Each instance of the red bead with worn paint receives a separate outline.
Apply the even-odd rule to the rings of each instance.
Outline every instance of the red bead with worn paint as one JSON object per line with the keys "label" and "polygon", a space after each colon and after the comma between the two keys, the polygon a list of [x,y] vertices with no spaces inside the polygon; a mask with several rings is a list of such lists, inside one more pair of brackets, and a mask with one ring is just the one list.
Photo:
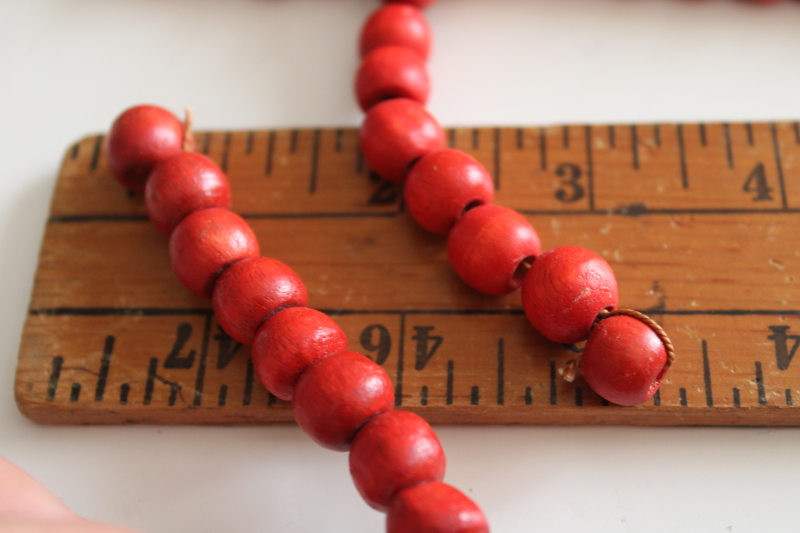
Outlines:
{"label": "red bead with worn paint", "polygon": [[362,30],[360,40],[360,54],[362,58],[374,50],[382,46],[393,45],[406,47],[414,51],[424,60],[428,57],[431,45],[431,33],[428,23],[418,7],[402,3],[392,3],[375,10],[369,17]]}
{"label": "red bead with worn paint", "polygon": [[232,338],[246,345],[252,344],[256,332],[271,315],[282,309],[298,306],[306,306],[308,302],[307,291],[301,279],[289,266],[273,258],[255,257],[239,261],[231,265],[220,275],[213,292],[212,302],[215,314],[220,325]]}
{"label": "red bead with worn paint", "polygon": [[379,103],[370,109],[360,130],[360,146],[365,159],[372,169],[386,180],[398,183],[403,182],[409,170],[417,160],[429,153],[441,150],[445,147],[445,139],[443,130],[434,117],[418,102],[405,98],[396,98]]}
{"label": "red bead with worn paint", "polygon": [[357,99],[362,110],[367,111],[379,102],[394,98],[407,98],[424,105],[427,101],[430,90],[430,83],[427,69],[424,62],[417,53],[407,48],[399,46],[383,46],[372,51],[363,60],[357,74],[355,86]]}
{"label": "red bead with worn paint", "polygon": [[612,269],[604,259],[591,251],[578,246],[560,246],[542,253],[536,260],[524,279],[522,293],[523,308],[530,322],[541,334],[552,341],[565,344],[578,342],[586,339],[599,312],[605,309],[614,309],[618,302],[618,292],[616,280]]}
{"label": "red bead with worn paint", "polygon": [[395,494],[411,486],[426,482],[441,481],[445,473],[445,455],[435,433],[428,423],[418,415],[405,411],[390,411],[372,419],[357,434],[352,444],[349,458],[350,470],[359,493],[369,505],[379,511],[386,512]]}
{"label": "red bead with worn paint", "polygon": [[346,350],[348,346],[347,338],[334,321],[324,313],[305,307],[291,307],[277,313],[266,321],[259,329],[255,337],[251,351],[251,357],[256,374],[265,388],[278,398],[291,401],[297,381],[308,366],[319,358]]}
{"label": "red bead with worn paint", "polygon": [[229,182],[223,171],[210,159],[204,155],[191,152],[181,152],[157,163],[151,172],[145,187],[145,203],[149,217],[159,230],[169,235],[182,219],[194,212],[209,208],[229,208],[231,203],[231,192]]}
{"label": "red bead with worn paint", "polygon": [[491,177],[485,168],[475,159],[462,151],[450,149],[427,154],[414,165],[408,175],[404,190],[404,197],[407,209],[413,218],[428,231],[446,236],[466,209],[493,202],[494,188]]}
{"label": "red bead with worn paint", "polygon": [[186,127],[172,113],[159,107],[150,105],[141,105],[129,109],[122,113],[115,121],[106,140],[106,156],[109,170],[128,190],[143,191],[148,175],[155,164],[164,159],[182,151]]}
{"label": "red bead with worn paint", "polygon": [[509,293],[519,287],[521,281],[518,271],[524,261],[531,260],[539,254],[541,248],[539,238],[535,230],[525,218],[515,211],[505,207],[490,204],[480,206],[468,211],[460,218],[451,231],[447,243],[447,252],[453,267],[462,280],[475,289],[488,295],[497,296]]}
{"label": "red bead with worn paint", "polygon": [[657,334],[646,324],[634,317],[623,315],[616,315],[599,321],[593,328],[585,345],[580,364],[581,372],[586,382],[596,393],[610,402],[625,406],[638,405],[650,399],[658,389],[669,368],[667,353],[664,344]]}
{"label": "red bead with worn paint", "polygon": [[432,482],[418,485],[402,491],[393,500],[387,513],[387,533],[489,533],[489,526],[481,509],[470,499],[452,486],[439,482]]}
{"label": "red bead with worn paint", "polygon": [[314,441],[326,448],[338,451],[347,451],[358,430],[372,417],[394,409],[394,393],[390,378],[384,369],[360,353],[345,351],[319,359],[308,367],[297,382],[292,403],[293,413],[298,424]]}
{"label": "red bead with worn paint", "polygon": [[259,255],[259,246],[255,235],[247,223],[238,215],[226,209],[218,208],[199,210],[183,219],[172,232],[169,243],[169,254],[172,267],[180,281],[192,292],[202,297],[210,298],[217,278],[228,265],[245,258],[255,257]]}

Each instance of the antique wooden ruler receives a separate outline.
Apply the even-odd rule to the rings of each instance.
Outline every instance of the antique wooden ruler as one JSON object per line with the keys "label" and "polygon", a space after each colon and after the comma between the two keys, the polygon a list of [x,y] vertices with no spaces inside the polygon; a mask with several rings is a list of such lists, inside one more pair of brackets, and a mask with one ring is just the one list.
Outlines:
{"label": "antique wooden ruler", "polygon": [[[219,132],[198,134],[198,147],[228,171],[234,194],[234,209],[251,222],[264,253],[290,264],[306,282],[312,306],[332,315],[347,333],[351,346],[384,366],[394,381],[397,407],[416,411],[435,423],[505,423],[670,425],[691,424],[800,425],[800,360],[792,362],[800,343],[800,127],[796,123],[680,124],[448,129],[449,144],[481,159],[495,180],[496,202],[522,212],[538,230],[545,248],[566,244],[588,247],[609,260],[619,280],[621,305],[649,313],[664,326],[676,345],[677,361],[658,394],[647,405],[625,408],[606,404],[581,381],[563,382],[557,371],[581,349],[547,342],[525,322],[518,293],[500,298],[485,297],[464,286],[448,265],[444,240],[417,227],[404,210],[401,189],[372,176],[359,153],[355,129],[337,129]],[[126,193],[106,171],[102,136],[85,138],[67,151],[59,174],[19,356],[15,397],[23,414],[42,423],[271,423],[292,421],[291,406],[270,396],[254,377],[248,351],[221,331],[207,302],[192,295],[179,284],[168,266],[167,241],[147,220],[141,196]]]}

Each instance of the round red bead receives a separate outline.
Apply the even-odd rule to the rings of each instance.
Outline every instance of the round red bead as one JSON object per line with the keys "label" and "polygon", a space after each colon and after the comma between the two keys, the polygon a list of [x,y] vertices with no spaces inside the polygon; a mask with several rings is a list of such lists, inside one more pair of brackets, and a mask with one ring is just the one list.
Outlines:
{"label": "round red bead", "polygon": [[392,410],[394,405],[394,392],[388,375],[380,366],[359,353],[345,351],[319,359],[308,367],[297,382],[292,404],[293,413],[298,424],[314,441],[326,448],[339,451],[346,451],[359,428],[375,415]]}
{"label": "round red bead", "polygon": [[346,336],[331,318],[321,312],[304,307],[291,307],[277,313],[266,321],[257,332],[251,351],[251,356],[256,374],[267,390],[280,399],[291,400],[296,383],[307,367],[319,358],[348,349],[348,342]]}
{"label": "round red bead", "polygon": [[259,255],[259,246],[255,235],[247,223],[238,215],[226,209],[214,208],[197,211],[184,218],[173,231],[169,243],[169,255],[172,266],[179,280],[191,291],[201,297],[210,298],[217,278],[227,265],[244,258],[255,257]]}
{"label": "round red bead", "polygon": [[467,208],[491,203],[494,195],[494,186],[490,175],[478,161],[464,152],[452,149],[427,154],[414,165],[408,175],[405,185],[404,194],[405,202],[409,212],[416,221],[427,230],[440,235],[447,234]]}
{"label": "round red bead", "polygon": [[489,533],[489,528],[485,516],[478,506],[462,493],[451,486],[440,482],[432,482],[415,486],[400,492],[393,500],[387,513],[387,533]]}
{"label": "round red bead", "polygon": [[560,246],[542,253],[535,261],[523,280],[522,299],[525,312],[532,325],[543,335],[552,341],[565,344],[578,342],[586,339],[600,310],[615,308],[618,302],[618,290],[613,271],[605,260],[590,250],[575,246]]}
{"label": "round red bead", "polygon": [[383,46],[374,50],[364,58],[357,74],[355,87],[357,99],[362,110],[367,111],[379,102],[393,98],[408,98],[425,105],[430,91],[430,84],[426,66],[418,54],[407,48],[399,46]]}
{"label": "round red bead", "polygon": [[143,192],[148,175],[156,163],[182,151],[185,131],[184,125],[170,112],[159,107],[148,105],[143,105],[128,109],[115,120],[106,141],[106,154],[109,170],[127,189]]}
{"label": "round red bead", "polygon": [[586,382],[596,393],[610,402],[625,406],[637,405],[650,399],[658,389],[669,368],[666,349],[661,339],[648,325],[633,317],[624,315],[617,315],[601,320],[595,325],[590,334],[581,357],[581,372]]}
{"label": "round red bead", "polygon": [[229,208],[231,203],[231,192],[227,178],[220,168],[209,158],[201,154],[189,152],[181,152],[157,163],[151,172],[145,187],[145,202],[150,219],[160,231],[169,235],[181,220],[193,212],[208,208]]}
{"label": "round red bead", "polygon": [[513,210],[498,205],[482,205],[467,212],[460,218],[451,231],[447,243],[447,252],[454,269],[466,283],[477,290],[486,294],[496,296],[506,294],[516,289],[521,282],[516,273],[523,261],[537,256],[540,251],[540,242],[537,233],[526,219]]}
{"label": "round red bead", "polygon": [[231,265],[220,275],[214,288],[212,302],[217,319],[224,330],[234,339],[246,345],[252,344],[256,332],[273,313],[285,308],[297,306],[306,306],[308,302],[307,292],[301,279],[289,266],[275,259],[264,257],[256,257],[241,260]]}
{"label": "round red bead", "polygon": [[412,165],[426,154],[443,149],[445,145],[444,132],[438,123],[420,103],[406,98],[397,98],[379,103],[370,109],[360,130],[360,144],[362,152],[367,162],[376,173],[387,180],[399,183],[403,181]]}
{"label": "round red bead", "polygon": [[358,432],[351,446],[349,461],[351,473],[358,491],[369,505],[377,510],[385,512],[395,494],[404,489],[420,483],[443,480],[445,470],[445,455],[434,431],[426,421],[416,414],[405,411],[392,411],[377,416],[370,421]]}
{"label": "round red bead", "polygon": [[414,51],[424,60],[428,57],[431,44],[431,33],[428,23],[418,7],[401,3],[386,4],[372,13],[363,27],[360,39],[360,53],[363,58],[373,50],[381,46],[394,45],[406,47]]}

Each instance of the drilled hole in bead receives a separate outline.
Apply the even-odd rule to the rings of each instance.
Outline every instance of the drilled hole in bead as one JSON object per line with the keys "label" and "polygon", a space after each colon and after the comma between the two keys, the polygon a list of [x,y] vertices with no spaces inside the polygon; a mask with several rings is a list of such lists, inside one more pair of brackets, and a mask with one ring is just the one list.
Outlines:
{"label": "drilled hole in bead", "polygon": [[466,205],[463,209],[460,215],[461,217],[469,211],[482,205],[484,205],[485,202],[481,200],[474,200]]}
{"label": "drilled hole in bead", "polygon": [[529,256],[531,257],[524,258],[517,267],[514,273],[513,277],[514,281],[517,285],[521,284],[525,276],[531,268],[535,258],[534,256]]}

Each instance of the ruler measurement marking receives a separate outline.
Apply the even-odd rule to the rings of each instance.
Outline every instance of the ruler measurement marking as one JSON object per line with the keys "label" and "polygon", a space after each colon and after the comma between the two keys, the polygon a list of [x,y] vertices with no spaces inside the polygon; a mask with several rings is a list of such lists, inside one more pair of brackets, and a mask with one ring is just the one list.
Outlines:
{"label": "ruler measurement marking", "polygon": [[762,365],[760,361],[755,361],[755,381],[757,386],[758,396],[758,400],[760,405],[766,405],[767,403],[765,390],[764,379],[762,369]]}
{"label": "ruler measurement marking", "polygon": [[70,159],[74,161],[74,160],[78,158],[80,150],[80,143],[76,143],[72,148],[70,151]]}
{"label": "ruler measurement marking", "polygon": [[314,130],[311,158],[311,163],[310,178],[309,191],[312,195],[316,192],[317,184],[319,155],[321,139],[321,130],[319,129]]}
{"label": "ruler measurement marking", "polygon": [[707,148],[707,140],[706,127],[705,123],[700,123],[698,126],[702,146]]}
{"label": "ruler measurement marking", "polygon": [[656,123],[653,127],[654,133],[654,137],[655,143],[657,147],[661,147],[661,142],[660,125]]}
{"label": "ruler measurement marking", "polygon": [[501,156],[500,152],[501,144],[501,128],[494,128],[493,145],[493,152],[494,173],[493,171],[494,179],[494,184],[495,190],[500,190],[501,183],[500,179],[501,165]]}
{"label": "ruler measurement marking", "polygon": [[428,388],[425,384],[421,387],[420,400],[420,405],[425,406],[428,404]]}
{"label": "ruler measurement marking", "polygon": [[480,399],[479,387],[477,386],[472,386],[471,388],[470,399],[470,404],[474,406],[479,405]]}
{"label": "ruler measurement marking", "polygon": [[78,401],[80,396],[81,388],[81,384],[79,383],[73,383],[71,386],[70,402],[73,403]]}
{"label": "ruler measurement marking", "polygon": [[569,126],[566,125],[562,127],[562,143],[564,148],[569,148],[570,144],[570,133]]}
{"label": "ruler measurement marking", "polygon": [[679,389],[679,397],[680,405],[684,407],[688,406],[686,389],[682,387],[682,388]]}
{"label": "ruler measurement marking", "polygon": [[615,148],[616,146],[615,126],[609,124],[608,129],[608,133],[609,143],[611,148]]}
{"label": "ruler measurement marking", "polygon": [[342,150],[342,142],[344,133],[344,129],[337,129],[335,132],[335,143],[334,148],[335,152],[340,153]]}
{"label": "ruler measurement marking", "polygon": [[524,400],[526,405],[530,406],[533,403],[532,388],[533,387],[527,386],[525,388]]}
{"label": "ruler measurement marking", "polygon": [[451,148],[455,149],[456,147],[456,132],[455,128],[452,128],[448,130],[448,144],[449,148]]}
{"label": "ruler measurement marking", "polygon": [[689,186],[688,181],[688,174],[685,145],[683,131],[683,124],[677,124],[676,129],[679,147],[680,164],[681,174],[681,181],[683,189],[688,189]]}
{"label": "ruler measurement marking", "polygon": [[175,383],[169,383],[170,390],[170,394],[168,400],[168,406],[174,406],[178,395],[180,390],[180,386]]}
{"label": "ruler measurement marking", "polygon": [[793,406],[792,392],[791,389],[785,389],[785,402],[787,406]]}
{"label": "ruler measurement marking", "polygon": [[123,383],[120,388],[120,393],[119,404],[126,405],[128,401],[130,391],[130,387],[129,383]]}
{"label": "ruler measurement marking", "polygon": [[550,405],[557,405],[557,392],[556,369],[556,365],[555,361],[550,360],[549,363],[549,378],[550,392],[549,401]]}
{"label": "ruler measurement marking", "polygon": [[708,407],[713,407],[714,403],[713,398],[711,377],[709,360],[706,340],[702,340],[701,343],[702,347],[703,369],[704,382],[706,397],[706,403]]}
{"label": "ruler measurement marking", "polygon": [[243,392],[242,406],[247,406],[251,405],[253,385],[254,379],[254,367],[252,361],[252,359],[248,358],[246,369],[245,384]]}
{"label": "ruler measurement marking", "polygon": [[112,357],[115,340],[114,336],[108,335],[105,340],[100,370],[98,376],[95,394],[95,401],[103,401],[105,390]]}
{"label": "ruler measurement marking", "polygon": [[574,389],[574,401],[575,405],[579,407],[583,406],[583,399],[582,388],[579,386]]}
{"label": "ruler measurement marking", "polygon": [[267,144],[267,156],[265,170],[265,175],[270,176],[272,172],[274,151],[276,135],[276,132],[273,130],[269,132]]}
{"label": "ruler measurement marking", "polygon": [[793,127],[795,136],[796,144],[800,145],[800,122],[799,124],[796,120],[793,124]]}
{"label": "ruler measurement marking", "polygon": [[211,134],[206,132],[203,136],[203,140],[202,144],[201,151],[202,154],[207,156],[209,152],[210,148]]}
{"label": "ruler measurement marking", "polygon": [[226,384],[222,384],[219,388],[218,398],[218,402],[217,402],[219,407],[224,407],[226,403],[226,399],[228,390],[228,386]]}
{"label": "ruler measurement marking", "polygon": [[588,200],[589,204],[589,212],[595,212],[595,201],[594,178],[593,152],[592,141],[592,127],[588,124],[585,128],[586,155],[587,173]]}
{"label": "ruler measurement marking", "polygon": [[267,404],[268,406],[272,406],[276,404],[277,402],[277,397],[272,394],[273,393],[267,392],[268,399],[267,400]]}
{"label": "ruler measurement marking", "polygon": [[480,134],[479,129],[476,128],[472,129],[472,149],[474,150],[478,150],[480,146]]}
{"label": "ruler measurement marking", "polygon": [[741,407],[740,394],[739,388],[734,387],[732,390],[734,407]]}
{"label": "ruler measurement marking", "polygon": [[540,136],[539,148],[540,156],[540,167],[542,171],[547,171],[547,141],[546,132],[544,128],[540,128],[539,134]]}
{"label": "ruler measurement marking", "polygon": [[154,387],[154,383],[158,362],[158,358],[151,358],[149,361],[149,365],[147,373],[145,392],[143,402],[145,406],[151,404]]}
{"label": "ruler measurement marking", "polygon": [[89,170],[90,173],[93,173],[97,168],[100,156],[102,149],[102,143],[104,138],[104,134],[96,136],[92,154],[90,161]]}
{"label": "ruler measurement marking", "polygon": [[771,131],[773,142],[774,152],[781,194],[782,207],[784,210],[788,209],[788,204],[785,186],[782,160],[776,124],[771,122]]}
{"label": "ruler measurement marking", "polygon": [[750,146],[754,146],[754,142],[753,127],[751,123],[745,123],[745,127],[747,135],[748,143]]}
{"label": "ruler measurement marking", "polygon": [[453,397],[454,375],[454,360],[448,360],[447,366],[446,389],[446,405],[453,405]]}
{"label": "ruler measurement marking", "polygon": [[293,129],[290,133],[290,143],[289,152],[293,154],[297,151],[298,147],[299,135],[299,130]]}
{"label": "ruler measurement marking", "polygon": [[248,155],[252,154],[253,148],[254,146],[255,132],[251,130],[247,132],[245,151],[245,154]]}
{"label": "ruler measurement marking", "polygon": [[633,168],[638,171],[639,168],[639,158],[638,137],[638,133],[636,125],[630,125],[631,144],[633,163]]}
{"label": "ruler measurement marking", "polygon": [[193,405],[196,406],[200,406],[202,401],[202,396],[204,385],[206,367],[210,338],[212,315],[208,314],[205,321],[200,356],[198,364],[198,370],[195,382]]}
{"label": "ruler measurement marking", "polygon": [[730,129],[730,125],[727,123],[723,123],[724,139],[726,149],[727,161],[729,168],[734,168],[734,164],[732,144]]}
{"label": "ruler measurement marking", "polygon": [[504,405],[505,381],[505,360],[504,339],[500,338],[498,341],[497,354],[497,405]]}
{"label": "ruler measurement marking", "polygon": [[363,154],[359,146],[356,151],[356,173],[360,175],[364,172],[364,166],[365,162],[364,159]]}
{"label": "ruler measurement marking", "polygon": [[398,344],[398,358],[396,378],[395,403],[396,406],[402,406],[403,402],[402,394],[403,386],[404,358],[405,323],[405,313],[401,312],[399,316],[399,328],[400,330]]}
{"label": "ruler measurement marking", "polygon": [[225,173],[227,173],[228,167],[229,152],[231,141],[232,135],[232,131],[226,131],[224,139],[224,145],[223,152],[220,165],[221,170]]}
{"label": "ruler measurement marking", "polygon": [[653,398],[653,403],[655,407],[661,406],[660,389],[658,389],[654,395]]}
{"label": "ruler measurement marking", "polygon": [[51,362],[52,367],[48,382],[46,398],[48,402],[54,401],[57,388],[64,359],[62,356],[55,356]]}
{"label": "ruler measurement marking", "polygon": [[524,148],[524,132],[523,128],[517,128],[516,131],[516,135],[517,149],[519,150],[523,150]]}

